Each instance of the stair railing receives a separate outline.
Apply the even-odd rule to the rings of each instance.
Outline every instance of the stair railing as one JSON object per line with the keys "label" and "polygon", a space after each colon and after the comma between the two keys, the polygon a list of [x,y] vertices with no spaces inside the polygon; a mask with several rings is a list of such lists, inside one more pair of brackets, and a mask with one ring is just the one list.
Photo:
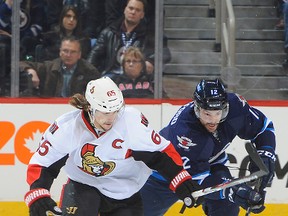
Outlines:
{"label": "stair railing", "polygon": [[[221,44],[221,77],[227,81],[228,89],[234,91],[235,86],[237,78],[240,75],[234,72],[238,72],[236,67],[235,58],[236,54],[235,53],[235,18],[234,11],[231,0],[215,0],[216,6],[215,4],[216,10],[216,44]],[[225,73],[222,72],[225,71]]]}

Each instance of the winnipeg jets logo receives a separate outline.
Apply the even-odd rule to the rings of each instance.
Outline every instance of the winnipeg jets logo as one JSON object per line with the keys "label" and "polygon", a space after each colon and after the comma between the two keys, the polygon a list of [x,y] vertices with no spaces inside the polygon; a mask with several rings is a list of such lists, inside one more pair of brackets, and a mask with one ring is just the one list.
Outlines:
{"label": "winnipeg jets logo", "polygon": [[189,147],[198,145],[194,143],[193,144],[192,140],[186,137],[182,136],[181,137],[177,136],[178,143],[178,147],[184,148],[185,150],[189,150]]}

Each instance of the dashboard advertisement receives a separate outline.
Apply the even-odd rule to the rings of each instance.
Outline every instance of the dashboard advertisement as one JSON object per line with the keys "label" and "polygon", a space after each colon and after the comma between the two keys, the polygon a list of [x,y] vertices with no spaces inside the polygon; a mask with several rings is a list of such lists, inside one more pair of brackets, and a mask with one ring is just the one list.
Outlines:
{"label": "dashboard advertisement", "polygon": [[[42,134],[53,121],[62,114],[75,109],[65,99],[57,100],[37,100],[31,101],[27,99],[17,100],[0,100],[0,173],[1,177],[0,190],[0,215],[1,213],[1,203],[6,202],[10,203],[17,202],[23,202],[24,195],[28,190],[28,185],[26,182],[26,173],[27,165],[32,155],[36,150],[41,139]],[[276,133],[277,148],[276,151],[277,157],[275,175],[273,183],[267,190],[266,202],[272,204],[288,204],[288,135],[287,131],[288,113],[288,102],[273,102],[248,102],[265,113],[267,117],[273,121]],[[148,119],[151,125],[154,129],[159,130],[166,125],[182,104],[188,103],[188,100],[167,100],[163,101],[159,100],[150,100],[144,101],[137,99],[126,102],[126,106],[133,106],[140,110]],[[227,149],[231,160],[229,165],[235,178],[236,177],[250,174],[246,171],[247,163],[247,153],[244,146],[247,141],[236,138]],[[56,200],[59,200],[62,185],[67,181],[64,171],[61,171],[60,175],[54,183],[51,190],[52,197]]]}

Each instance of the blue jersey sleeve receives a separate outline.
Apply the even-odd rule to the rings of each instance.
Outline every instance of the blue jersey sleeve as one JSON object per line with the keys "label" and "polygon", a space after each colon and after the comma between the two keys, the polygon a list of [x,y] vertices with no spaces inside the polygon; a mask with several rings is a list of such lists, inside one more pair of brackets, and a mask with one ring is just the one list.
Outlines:
{"label": "blue jersey sleeve", "polygon": [[251,106],[240,96],[236,94],[231,94],[229,102],[230,106],[229,116],[231,113],[231,117],[227,119],[230,125],[233,129],[237,128],[237,135],[242,139],[249,140],[256,144],[257,149],[264,147],[269,147],[275,150],[276,144],[275,137],[275,133],[273,123],[263,112]]}

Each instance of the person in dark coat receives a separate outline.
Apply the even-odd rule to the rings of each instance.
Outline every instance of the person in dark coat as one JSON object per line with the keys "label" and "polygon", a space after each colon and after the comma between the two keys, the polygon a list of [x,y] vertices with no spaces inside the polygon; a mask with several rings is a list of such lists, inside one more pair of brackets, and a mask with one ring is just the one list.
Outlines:
{"label": "person in dark coat", "polygon": [[60,15],[59,21],[59,25],[53,30],[43,33],[42,38],[42,47],[40,51],[38,51],[39,54],[36,60],[41,62],[45,60],[52,60],[58,57],[58,54],[61,42],[62,39],[67,36],[75,36],[80,41],[82,49],[82,58],[86,59],[87,56],[91,49],[91,44],[90,39],[87,35],[83,33],[82,24],[80,17],[80,13],[78,9],[72,5],[64,5]]}
{"label": "person in dark coat", "polygon": [[[143,21],[145,8],[147,3],[146,0],[129,0],[125,8],[124,13],[125,17],[120,19],[102,31],[97,39],[97,43],[92,49],[87,59],[91,63],[100,71],[102,75],[110,76],[111,77],[123,74],[121,64],[123,56],[128,47],[132,46],[139,47],[144,54],[145,58],[146,71],[149,75],[154,72],[155,43],[155,37],[154,32],[149,31],[149,27],[146,22]],[[167,46],[167,41],[164,39],[163,48],[163,62],[164,64],[169,62],[171,58],[171,53]]]}
{"label": "person in dark coat", "polygon": [[69,97],[76,93],[84,93],[87,83],[91,80],[96,79],[100,77],[98,70],[92,65],[85,60],[81,58],[81,46],[79,41],[75,37],[71,36],[63,39],[61,43],[59,57],[51,61],[44,61],[43,63],[33,62],[20,62],[20,71],[25,71],[32,75],[32,80],[34,88],[39,88],[40,96],[45,97]]}

